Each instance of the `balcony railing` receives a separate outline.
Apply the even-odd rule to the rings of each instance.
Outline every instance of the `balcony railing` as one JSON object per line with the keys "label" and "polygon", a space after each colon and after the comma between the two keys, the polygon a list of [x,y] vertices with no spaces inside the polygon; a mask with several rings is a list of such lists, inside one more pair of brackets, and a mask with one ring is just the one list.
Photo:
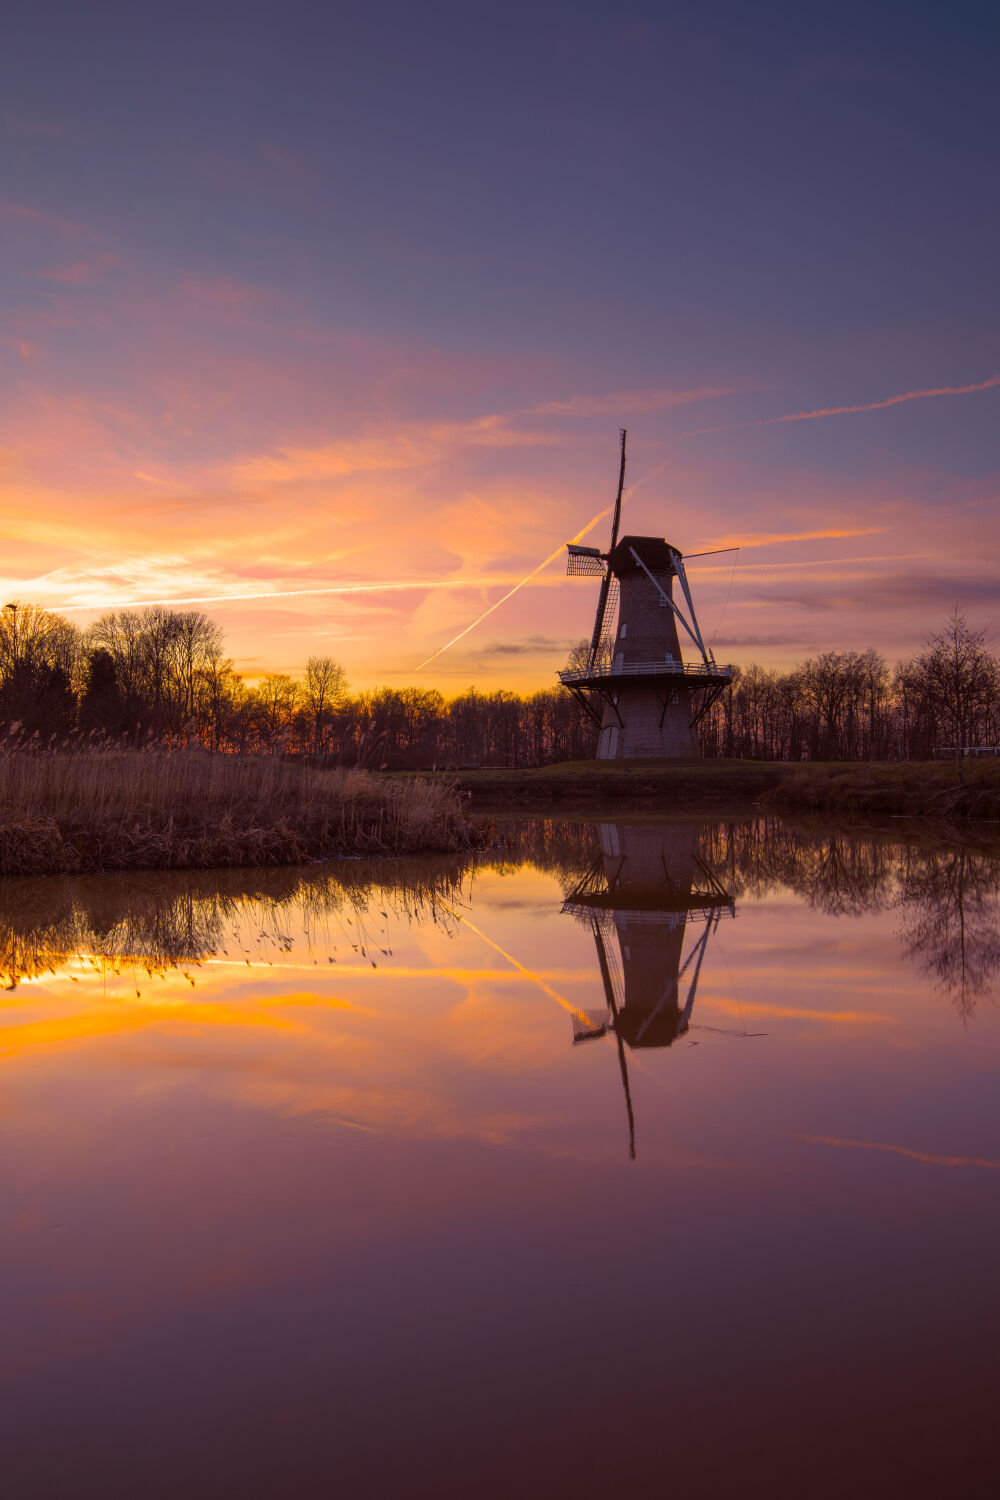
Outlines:
{"label": "balcony railing", "polygon": [[665,676],[681,676],[687,678],[703,678],[708,681],[731,680],[732,668],[728,666],[697,664],[686,664],[680,661],[666,662],[649,662],[595,663],[592,667],[574,668],[558,672],[559,678],[565,685],[599,678]]}

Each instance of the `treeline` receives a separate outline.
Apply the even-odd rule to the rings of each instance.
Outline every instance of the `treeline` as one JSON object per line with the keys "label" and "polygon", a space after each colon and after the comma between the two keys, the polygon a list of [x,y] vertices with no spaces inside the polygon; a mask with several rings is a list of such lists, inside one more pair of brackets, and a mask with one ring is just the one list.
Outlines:
{"label": "treeline", "polygon": [[891,667],[879,651],[827,652],[784,674],[754,665],[735,669],[733,682],[698,725],[702,748],[706,756],[763,760],[847,761],[931,758],[935,751],[1000,744],[1000,664],[988,645],[986,632],[973,630],[957,609],[914,659]]}
{"label": "treeline", "polygon": [[88,741],[197,745],[212,751],[323,756],[350,766],[401,768],[471,764],[534,765],[591,757],[596,745],[595,731],[568,693],[557,687],[523,696],[504,690],[482,693],[473,688],[447,701],[438,690],[417,687],[383,688],[352,694],[343,666],[328,656],[310,656],[303,678],[271,672],[255,683],[246,682],[225,654],[221,628],[204,613],[154,608],[109,612],[83,631],[63,618],[28,605],[10,604],[0,611],[0,732],[41,745]]}
{"label": "treeline", "polygon": [[[344,764],[376,767],[528,766],[591,758],[596,751],[596,727],[559,686],[526,695],[469,690],[447,701],[438,690],[410,686],[352,693],[343,666],[328,656],[310,656],[303,678],[272,672],[251,684],[225,655],[221,628],[202,612],[153,608],[110,612],[85,629],[30,605],[8,604],[0,612],[0,733],[37,744],[106,740],[197,745],[216,752],[328,756]],[[732,683],[698,724],[705,756],[765,760],[844,760],[927,759],[940,748],[1000,743],[1000,665],[982,631],[972,630],[958,610],[912,661],[891,666],[879,652],[827,652],[786,673],[754,665],[735,669]]]}

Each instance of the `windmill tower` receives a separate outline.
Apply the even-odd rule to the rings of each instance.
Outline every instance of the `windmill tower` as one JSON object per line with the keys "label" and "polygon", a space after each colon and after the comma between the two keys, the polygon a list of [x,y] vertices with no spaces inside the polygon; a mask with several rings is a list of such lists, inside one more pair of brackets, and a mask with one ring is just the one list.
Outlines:
{"label": "windmill tower", "polygon": [[[621,430],[621,466],[608,551],[568,543],[567,574],[601,577],[595,620],[586,661],[559,673],[560,679],[600,727],[597,756],[603,759],[697,756],[696,724],[732,679],[732,667],[717,665],[700,632],[681,552],[661,538],[628,535],[619,539],[625,468],[626,431]],[[684,663],[677,626],[681,625],[700,657],[696,663]],[[680,586],[681,603],[672,596],[675,578]]]}
{"label": "windmill tower", "polygon": [[[578,1013],[573,1018],[574,1044],[614,1033],[629,1122],[630,1154],[635,1155],[635,1125],[625,1049],[668,1047],[689,1030],[706,947],[724,915],[735,917],[735,902],[698,853],[699,826],[646,824],[600,824],[601,853],[564,901],[563,910],[589,922],[594,938],[606,1003],[604,1010]],[[690,929],[696,934],[685,958],[683,949]]]}

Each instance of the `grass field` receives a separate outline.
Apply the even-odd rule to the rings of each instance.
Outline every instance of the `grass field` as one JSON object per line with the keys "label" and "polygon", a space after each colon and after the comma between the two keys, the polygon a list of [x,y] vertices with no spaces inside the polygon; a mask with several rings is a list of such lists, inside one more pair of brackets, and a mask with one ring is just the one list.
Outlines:
{"label": "grass field", "polygon": [[0,874],[40,874],[119,870],[281,865],[348,854],[400,854],[464,849],[478,840],[457,791],[438,782],[388,779],[361,771],[319,769],[272,758],[213,756],[196,752],[162,753],[110,750],[71,754],[34,754],[16,750],[0,755]]}

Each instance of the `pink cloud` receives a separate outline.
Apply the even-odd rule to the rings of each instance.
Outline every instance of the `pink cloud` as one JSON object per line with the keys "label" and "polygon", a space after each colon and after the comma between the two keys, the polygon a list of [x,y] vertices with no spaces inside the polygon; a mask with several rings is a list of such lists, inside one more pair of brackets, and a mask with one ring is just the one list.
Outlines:
{"label": "pink cloud", "polygon": [[5,110],[1,116],[4,131],[10,135],[27,139],[69,142],[88,142],[93,138],[91,133],[78,126],[52,119],[28,118]]}
{"label": "pink cloud", "polygon": [[278,299],[272,291],[251,283],[241,282],[232,277],[219,276],[205,280],[191,279],[183,282],[181,288],[182,299],[190,306],[200,309],[207,309],[217,313],[247,313],[264,309],[273,310]]}
{"label": "pink cloud", "polygon": [[108,271],[121,268],[124,262],[111,252],[89,259],[51,268],[35,273],[39,279],[51,281],[66,285],[92,285],[102,280]]}
{"label": "pink cloud", "polygon": [[701,387],[687,390],[679,389],[657,389],[635,390],[595,396],[574,396],[564,400],[549,401],[524,409],[524,414],[563,416],[578,418],[596,417],[606,415],[629,419],[638,414],[645,414],[664,410],[674,406],[723,397],[736,393],[736,387]]}
{"label": "pink cloud", "polygon": [[8,199],[0,199],[0,217],[12,222],[30,225],[40,228],[66,239],[94,239],[96,235],[86,226],[60,218],[45,211]]}

